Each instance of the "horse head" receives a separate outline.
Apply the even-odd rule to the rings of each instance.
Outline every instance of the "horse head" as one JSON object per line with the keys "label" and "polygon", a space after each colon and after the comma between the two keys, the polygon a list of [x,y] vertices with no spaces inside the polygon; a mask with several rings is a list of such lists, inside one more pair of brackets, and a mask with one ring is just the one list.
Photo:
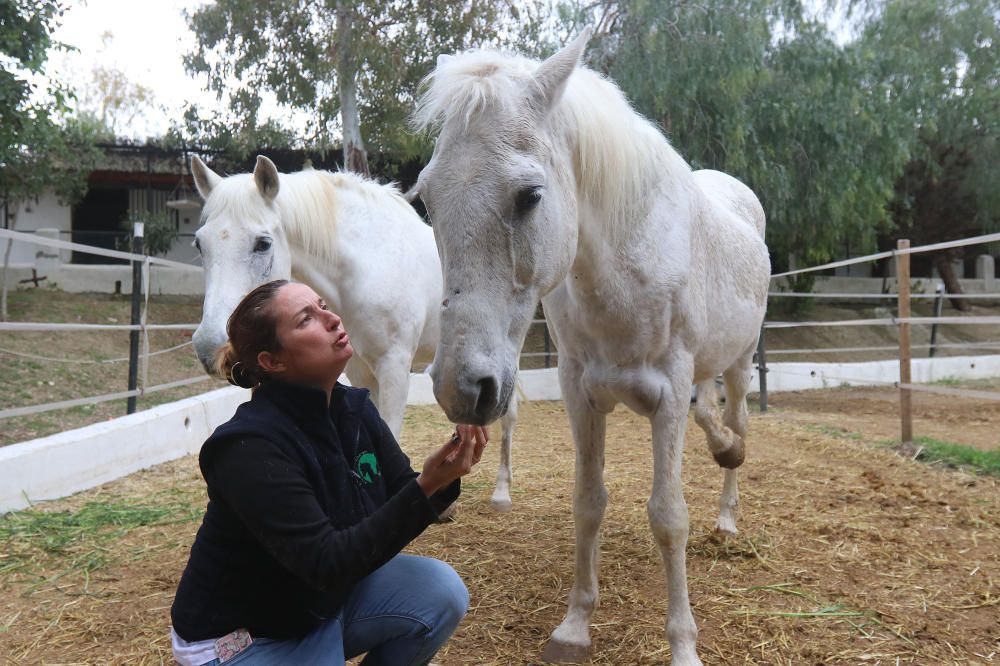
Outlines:
{"label": "horse head", "polygon": [[197,355],[208,372],[213,373],[214,354],[227,340],[226,326],[229,316],[243,297],[258,285],[277,279],[288,279],[291,275],[291,254],[281,226],[277,202],[279,194],[279,174],[274,164],[266,157],[258,156],[254,172],[222,178],[209,168],[195,155],[190,164],[197,189],[205,201],[202,214],[202,224],[196,234],[195,244],[201,254],[205,277],[205,295],[202,320],[192,337]]}
{"label": "horse head", "polygon": [[486,424],[505,414],[513,391],[520,349],[540,299],[565,279],[575,255],[577,240],[577,205],[574,175],[566,133],[560,133],[554,114],[589,36],[589,28],[569,45],[542,63],[485,52],[472,52],[457,56],[441,56],[429,79],[414,118],[415,127],[440,129],[432,158],[418,178],[416,189],[430,216],[442,264],[444,289],[441,311],[441,335],[432,372],[435,397],[452,421]]}

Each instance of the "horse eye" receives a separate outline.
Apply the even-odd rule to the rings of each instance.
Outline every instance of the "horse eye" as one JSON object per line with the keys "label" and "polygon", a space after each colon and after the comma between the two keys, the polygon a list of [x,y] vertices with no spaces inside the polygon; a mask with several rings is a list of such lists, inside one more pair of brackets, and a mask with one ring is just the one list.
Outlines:
{"label": "horse eye", "polygon": [[271,238],[263,237],[259,237],[254,246],[253,251],[256,253],[262,253],[267,251],[271,248],[272,242]]}
{"label": "horse eye", "polygon": [[533,186],[522,189],[518,193],[515,200],[515,210],[519,215],[523,215],[529,212],[538,204],[541,199],[542,194],[540,186]]}

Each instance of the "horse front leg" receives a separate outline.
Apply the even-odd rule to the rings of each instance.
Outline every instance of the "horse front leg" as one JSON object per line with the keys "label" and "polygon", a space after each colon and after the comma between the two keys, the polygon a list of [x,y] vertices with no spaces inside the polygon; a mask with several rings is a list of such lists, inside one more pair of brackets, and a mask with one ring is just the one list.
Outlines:
{"label": "horse front leg", "polygon": [[663,387],[660,405],[651,417],[653,440],[653,488],[647,507],[651,530],[660,549],[666,572],[668,591],[668,612],[666,630],[674,666],[700,666],[701,662],[696,651],[697,629],[690,606],[686,570],[686,549],[689,532],[688,509],[682,492],[681,469],[685,429],[690,402],[691,369],[667,373],[671,379]]}
{"label": "horse front leg", "polygon": [[556,663],[577,662],[588,658],[590,649],[589,622],[599,598],[598,583],[599,540],[598,534],[607,502],[607,494],[603,480],[606,414],[593,410],[579,389],[579,373],[568,373],[561,361],[560,376],[565,403],[570,419],[576,450],[574,502],[573,506],[576,538],[574,582],[569,595],[569,606],[563,621],[552,633],[543,651],[543,660]]}
{"label": "horse front leg", "polygon": [[405,353],[398,353],[388,352],[379,358],[375,366],[375,373],[378,384],[378,396],[376,404],[382,418],[389,427],[395,437],[399,440],[408,393],[410,368],[412,356]]}
{"label": "horse front leg", "polygon": [[512,503],[510,495],[510,489],[512,482],[512,443],[513,433],[517,422],[518,408],[518,399],[516,393],[511,398],[508,410],[501,419],[502,432],[501,437],[500,460],[497,472],[495,489],[491,499],[491,504],[494,509],[502,513],[509,512],[512,508]]}
{"label": "horse front leg", "polygon": [[351,386],[358,388],[364,388],[369,390],[371,399],[376,406],[379,406],[378,395],[379,397],[378,382],[375,374],[371,369],[366,360],[356,354],[349,362],[345,370],[345,372],[350,382]]}

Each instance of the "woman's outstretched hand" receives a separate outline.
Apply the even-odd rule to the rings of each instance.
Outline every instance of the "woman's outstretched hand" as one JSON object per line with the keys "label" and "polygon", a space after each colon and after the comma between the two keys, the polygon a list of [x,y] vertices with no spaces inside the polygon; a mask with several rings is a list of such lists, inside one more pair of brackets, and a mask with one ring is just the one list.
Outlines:
{"label": "woman's outstretched hand", "polygon": [[456,479],[469,473],[474,465],[480,461],[484,449],[488,441],[488,432],[483,426],[459,425],[452,437],[445,445],[426,459],[422,471],[416,479],[427,497],[448,486]]}

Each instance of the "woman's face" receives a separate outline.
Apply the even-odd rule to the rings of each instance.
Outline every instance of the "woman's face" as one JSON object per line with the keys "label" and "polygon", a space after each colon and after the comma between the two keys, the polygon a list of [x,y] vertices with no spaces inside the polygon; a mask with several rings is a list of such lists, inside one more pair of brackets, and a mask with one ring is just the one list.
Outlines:
{"label": "woman's face", "polygon": [[276,319],[277,339],[282,349],[274,353],[262,352],[259,358],[260,365],[270,374],[291,383],[330,389],[343,371],[354,352],[347,334],[338,315],[329,310],[324,301],[308,286],[297,283],[289,283],[279,289],[272,303]]}

